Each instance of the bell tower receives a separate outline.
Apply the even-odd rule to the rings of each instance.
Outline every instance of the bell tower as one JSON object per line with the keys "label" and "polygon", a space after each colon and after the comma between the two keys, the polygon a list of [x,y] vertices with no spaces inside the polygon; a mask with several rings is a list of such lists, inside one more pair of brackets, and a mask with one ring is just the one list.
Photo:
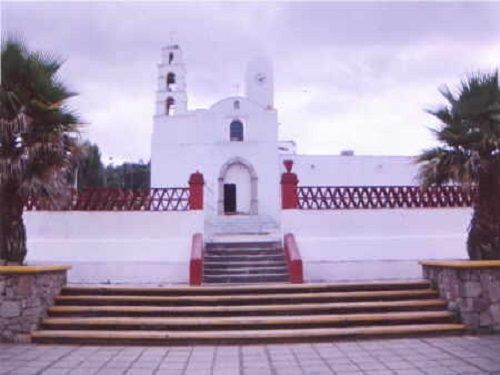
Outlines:
{"label": "bell tower", "polygon": [[186,77],[185,66],[182,57],[182,51],[179,45],[173,44],[162,48],[162,59],[158,67],[158,88],[156,96],[156,116],[172,116],[188,112],[187,111]]}

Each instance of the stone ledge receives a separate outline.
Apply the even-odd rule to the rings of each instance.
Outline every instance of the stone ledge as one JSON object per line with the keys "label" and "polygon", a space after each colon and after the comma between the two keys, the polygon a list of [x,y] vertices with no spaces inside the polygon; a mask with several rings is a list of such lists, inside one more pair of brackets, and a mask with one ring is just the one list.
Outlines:
{"label": "stone ledge", "polygon": [[72,268],[68,265],[52,265],[50,266],[0,266],[0,274],[33,274],[51,272],[66,271]]}
{"label": "stone ledge", "polygon": [[496,260],[492,261],[445,260],[441,261],[422,261],[423,276],[431,282],[432,286],[438,290],[441,298],[445,299],[450,310],[456,312],[459,319],[466,324],[468,330],[475,332],[500,332],[500,261]]}
{"label": "stone ledge", "polygon": [[68,266],[58,265],[56,266],[0,266],[0,342],[25,342],[29,337],[30,331],[36,329],[39,323],[47,314],[47,308],[53,304],[54,299],[60,292],[62,287],[66,284]]}
{"label": "stone ledge", "polygon": [[423,266],[439,267],[455,269],[470,269],[493,268],[500,268],[500,260],[473,261],[471,260],[447,260],[443,261],[431,260],[423,260],[418,263]]}

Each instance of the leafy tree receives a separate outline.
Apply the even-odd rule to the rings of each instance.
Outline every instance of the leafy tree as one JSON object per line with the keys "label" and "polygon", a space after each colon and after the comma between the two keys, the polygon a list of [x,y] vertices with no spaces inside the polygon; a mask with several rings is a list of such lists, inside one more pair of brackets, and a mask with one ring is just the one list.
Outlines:
{"label": "leafy tree", "polygon": [[144,163],[142,160],[137,163],[130,162],[126,162],[120,165],[109,165],[105,167],[102,162],[101,153],[97,145],[87,141],[82,144],[83,149],[82,156],[78,164],[78,171],[77,184],[78,190],[84,190],[88,188],[101,188],[138,189],[146,189],[150,187],[150,163]]}
{"label": "leafy tree", "polygon": [[498,72],[490,74],[478,74],[472,75],[462,82],[456,94],[446,87],[440,90],[448,104],[428,112],[441,121],[439,128],[434,131],[442,146],[424,151],[417,160],[421,163],[419,176],[424,187],[434,184],[459,183],[466,188],[475,187],[477,191],[473,215],[470,225],[467,244],[470,259],[500,259],[500,93]]}
{"label": "leafy tree", "polygon": [[146,189],[150,187],[150,163],[145,163],[141,161],[137,163],[127,163],[127,162],[117,166],[110,165],[106,167],[105,176],[105,186],[112,188],[139,189]]}
{"label": "leafy tree", "polygon": [[74,95],[56,76],[63,62],[47,54],[29,51],[22,42],[12,39],[7,39],[1,45],[0,127],[0,258],[5,262],[22,264],[27,253],[25,228],[23,221],[23,205],[28,196],[32,196],[50,200],[56,206],[68,196],[68,183],[72,176],[76,158],[80,149],[78,142],[78,118],[65,106],[65,101]]}
{"label": "leafy tree", "polygon": [[100,187],[104,186],[105,172],[101,159],[101,154],[97,145],[87,141],[82,144],[83,154],[78,164],[77,183],[77,188],[80,190],[93,187]]}

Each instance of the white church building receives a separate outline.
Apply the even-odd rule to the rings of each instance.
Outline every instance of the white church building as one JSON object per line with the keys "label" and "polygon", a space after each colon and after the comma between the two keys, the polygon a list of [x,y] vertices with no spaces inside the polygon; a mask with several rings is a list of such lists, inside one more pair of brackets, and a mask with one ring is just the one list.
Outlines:
{"label": "white church building", "polygon": [[133,210],[104,209],[84,212],[77,208],[67,211],[31,211],[26,213],[29,252],[28,263],[70,263],[73,267],[68,276],[71,282],[188,283],[196,242],[208,248],[212,243],[273,242],[287,247],[286,235],[291,234],[296,241],[295,257],[300,257],[305,281],[421,278],[420,259],[466,258],[465,241],[471,210],[454,191],[421,192],[415,179],[418,167],[409,156],[357,156],[350,152],[328,156],[296,154],[294,141],[279,141],[279,109],[274,106],[274,85],[272,64],[267,59],[257,59],[249,63],[246,70],[244,96],[232,96],[216,102],[209,109],[192,109],[188,107],[189,90],[186,83],[188,68],[178,44],[162,48],[156,92],[156,105],[151,142],[151,188],[155,189],[174,188],[187,194],[188,181],[194,172],[203,175],[203,205],[197,209],[155,211],[141,206]]}
{"label": "white church building", "polygon": [[301,185],[313,186],[414,185],[417,168],[411,157],[352,156],[348,151],[345,155],[320,156],[296,154],[294,141],[280,141],[278,137],[278,110],[274,105],[274,85],[272,63],[264,58],[255,59],[247,65],[245,80],[245,96],[232,96],[216,102],[208,109],[188,110],[188,88],[186,84],[187,69],[179,45],[172,45],[162,49],[162,59],[159,65],[158,84],[151,147],[151,187],[183,186],[192,171],[202,171],[208,193],[206,215],[212,218],[229,214],[252,215],[281,224],[280,178],[284,171],[283,160],[294,160],[293,171],[297,174]]}

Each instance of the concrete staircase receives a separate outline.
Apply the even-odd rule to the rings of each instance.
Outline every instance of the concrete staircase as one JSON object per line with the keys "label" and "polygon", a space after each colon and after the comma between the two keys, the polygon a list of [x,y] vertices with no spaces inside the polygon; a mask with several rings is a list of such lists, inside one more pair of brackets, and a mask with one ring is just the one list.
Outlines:
{"label": "concrete staircase", "polygon": [[274,282],[288,282],[289,278],[288,270],[284,253],[282,246],[280,242],[226,242],[210,243],[206,244],[205,251],[203,257],[203,283],[251,283]]}
{"label": "concrete staircase", "polygon": [[206,242],[244,242],[273,241],[278,241],[282,238],[279,226],[272,218],[262,215],[221,215],[213,217],[207,219],[205,223],[205,238]]}
{"label": "concrete staircase", "polygon": [[30,334],[34,343],[167,345],[190,344],[236,344],[251,343],[328,341],[351,338],[432,335],[463,332],[464,325],[456,323],[453,314],[446,310],[446,304],[431,287],[427,281],[394,281],[384,282],[331,284],[272,284],[190,287],[159,287],[155,288],[112,286],[72,286],[64,288],[48,312],[48,317],[41,322],[40,329]]}

